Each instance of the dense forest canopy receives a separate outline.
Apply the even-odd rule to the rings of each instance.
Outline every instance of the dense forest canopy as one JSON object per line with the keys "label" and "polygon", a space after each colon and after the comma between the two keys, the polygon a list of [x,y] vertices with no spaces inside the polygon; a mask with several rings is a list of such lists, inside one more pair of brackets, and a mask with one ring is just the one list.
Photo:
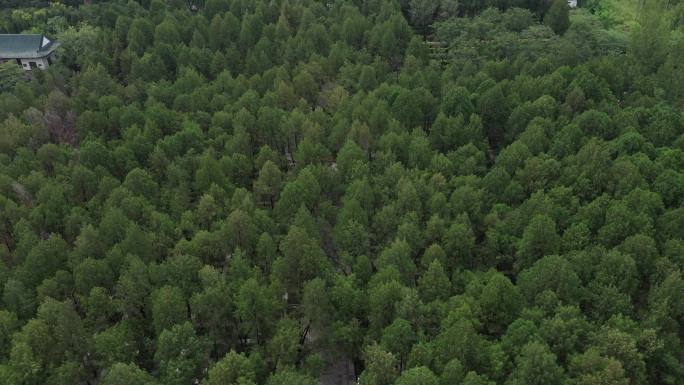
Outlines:
{"label": "dense forest canopy", "polygon": [[29,1],[2,0],[1,33],[42,33],[60,40],[59,63],[27,75],[11,63],[0,66],[0,384],[15,385],[309,385],[336,375],[358,376],[360,385],[595,385],[684,384],[684,1],[590,0],[571,11],[565,0],[195,0]]}

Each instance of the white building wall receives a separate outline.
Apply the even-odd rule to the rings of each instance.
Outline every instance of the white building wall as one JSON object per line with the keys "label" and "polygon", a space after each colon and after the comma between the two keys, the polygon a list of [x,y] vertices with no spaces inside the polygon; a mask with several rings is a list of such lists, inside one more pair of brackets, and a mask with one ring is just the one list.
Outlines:
{"label": "white building wall", "polygon": [[31,64],[31,62],[35,63],[37,69],[47,69],[49,65],[47,58],[37,58],[35,59],[21,59],[21,63],[24,70],[29,71],[32,69]]}

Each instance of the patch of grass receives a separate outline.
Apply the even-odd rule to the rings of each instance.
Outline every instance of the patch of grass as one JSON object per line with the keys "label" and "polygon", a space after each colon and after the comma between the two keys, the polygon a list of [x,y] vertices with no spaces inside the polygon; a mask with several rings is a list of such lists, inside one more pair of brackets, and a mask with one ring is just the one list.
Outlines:
{"label": "patch of grass", "polygon": [[594,0],[589,2],[588,7],[594,14],[598,16],[607,28],[611,28],[629,30],[636,24],[641,0]]}

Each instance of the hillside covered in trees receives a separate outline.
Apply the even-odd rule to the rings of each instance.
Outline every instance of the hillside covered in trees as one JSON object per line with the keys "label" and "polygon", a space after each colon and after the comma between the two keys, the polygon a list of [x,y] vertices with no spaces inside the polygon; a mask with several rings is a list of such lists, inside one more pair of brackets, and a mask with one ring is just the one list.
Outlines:
{"label": "hillside covered in trees", "polygon": [[[585,1],[570,11],[565,0],[114,0],[83,2],[5,1],[0,13],[0,33],[42,33],[60,40],[59,63],[27,76],[11,64],[0,65],[0,385],[315,385],[346,361],[361,385],[684,385],[684,1]],[[634,18],[616,13],[633,3]]]}

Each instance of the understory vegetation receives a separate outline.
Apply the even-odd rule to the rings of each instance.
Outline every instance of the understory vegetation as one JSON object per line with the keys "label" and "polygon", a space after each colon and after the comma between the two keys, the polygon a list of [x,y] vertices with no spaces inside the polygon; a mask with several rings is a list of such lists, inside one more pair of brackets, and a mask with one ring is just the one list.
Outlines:
{"label": "understory vegetation", "polygon": [[639,2],[626,14],[612,2],[587,1],[571,11],[564,0],[330,0],[114,0],[79,3],[8,2],[0,11],[1,33],[42,33],[60,40],[59,63],[26,76],[10,63],[0,66],[0,385],[52,385],[315,385],[343,362],[351,366],[361,385],[597,385],[684,384],[684,34],[684,2]]}

